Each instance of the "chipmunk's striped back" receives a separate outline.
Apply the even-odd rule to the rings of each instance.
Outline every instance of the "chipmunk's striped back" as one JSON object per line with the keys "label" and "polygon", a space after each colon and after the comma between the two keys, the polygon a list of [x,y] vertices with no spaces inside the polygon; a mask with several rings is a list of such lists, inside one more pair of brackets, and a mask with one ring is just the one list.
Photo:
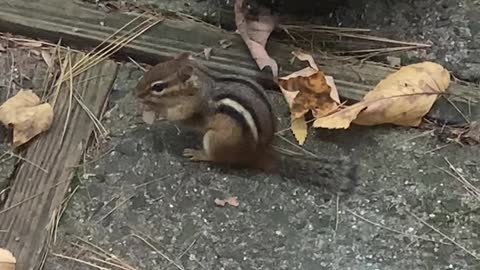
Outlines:
{"label": "chipmunk's striped back", "polygon": [[215,81],[215,87],[211,88],[206,94],[215,105],[216,111],[222,113],[226,114],[238,121],[245,130],[249,132],[259,146],[264,146],[270,144],[273,138],[275,129],[275,120],[270,103],[264,89],[257,83],[247,78],[236,75],[219,74],[209,70],[207,72],[205,67],[197,63],[195,71],[203,73],[201,76],[208,76]]}

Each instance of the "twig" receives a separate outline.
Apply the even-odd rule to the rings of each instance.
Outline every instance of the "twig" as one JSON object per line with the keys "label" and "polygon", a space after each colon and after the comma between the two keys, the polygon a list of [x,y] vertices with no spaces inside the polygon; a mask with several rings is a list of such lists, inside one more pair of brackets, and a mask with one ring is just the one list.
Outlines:
{"label": "twig", "polygon": [[453,165],[447,158],[444,158],[445,162],[446,161],[452,171],[453,170],[456,174],[456,175],[445,169],[440,167],[438,168],[440,169],[451,176],[463,185],[463,186],[467,191],[468,192],[478,200],[480,200],[480,190],[475,186],[468,181]]}
{"label": "twig", "polygon": [[33,162],[14,153],[10,151],[8,151],[4,153],[11,155],[9,156],[14,157],[26,162],[31,165],[44,172],[45,173],[50,173],[47,170],[38,165]]}
{"label": "twig", "polygon": [[181,259],[194,245],[197,242],[198,238],[196,238],[177,258],[177,260]]}
{"label": "twig", "polygon": [[281,139],[298,149],[310,155],[315,158],[320,158],[316,154],[290,141],[284,137],[280,135],[277,135],[277,137],[281,138]]}
{"label": "twig", "polygon": [[465,121],[466,123],[470,124],[471,122],[465,115],[458,107],[459,106],[455,106],[457,105],[451,101],[448,97],[444,96],[445,100],[447,100],[448,103],[453,106],[456,111],[460,114]]}
{"label": "twig", "polygon": [[75,92],[74,97],[78,103],[91,119],[96,129],[100,132],[102,137],[107,137],[105,136],[109,133],[108,132],[105,127],[104,127],[100,121],[96,116],[86,105],[83,101],[81,97],[76,93]]}
{"label": "twig", "polygon": [[144,183],[136,185],[133,187],[136,189],[143,187],[155,182],[160,181],[170,176],[170,174],[163,176],[159,178],[151,180],[152,181],[148,181]]}
{"label": "twig", "polygon": [[[138,193],[135,192],[132,194],[127,198],[118,204],[107,213],[94,223],[97,224],[99,223],[110,215],[121,206],[131,199],[132,198]],[[157,179],[156,179],[134,186],[134,189],[137,190],[140,188],[147,186],[147,185],[164,179],[171,175],[166,175],[162,177]],[[112,198],[109,203],[115,199],[116,199],[116,196]]]}
{"label": "twig", "polygon": [[[83,246],[79,244],[72,242],[70,243],[73,245],[77,247],[88,251],[98,256],[102,257],[106,261],[101,262],[108,263],[106,260],[112,260],[116,262],[115,265],[119,265],[117,267],[121,266],[123,270],[124,269],[131,270],[135,270],[135,268],[131,266],[119,259],[116,255],[109,253],[103,249],[96,245],[92,243],[77,236],[76,235],[76,239],[89,246]],[[92,257],[91,258],[91,259],[98,260],[98,258]]]}
{"label": "twig", "polygon": [[333,31],[344,32],[368,32],[372,31],[370,29],[362,28],[337,27],[328,26],[311,24],[305,24],[301,22],[297,22],[297,23],[284,24],[280,24],[279,27],[281,28],[299,30],[303,32],[312,31],[316,31],[314,30],[321,32],[329,31],[329,32]]}
{"label": "twig", "polygon": [[0,191],[0,199],[1,197],[1,196],[9,190],[10,190],[10,187],[8,186],[6,187]]}
{"label": "twig", "polygon": [[[79,188],[81,186],[77,185],[73,191],[69,194],[67,198],[64,199],[61,205],[61,207],[57,218],[57,222],[56,222],[55,226],[57,229],[61,218],[64,214],[66,210],[68,204],[73,197],[73,196]],[[56,236],[54,239],[54,244],[56,241]]]}
{"label": "twig", "polygon": [[10,95],[11,90],[13,83],[13,75],[15,67],[15,60],[13,52],[10,51],[10,54],[12,59],[12,63],[10,69],[11,67],[10,74],[10,78],[9,83],[7,88],[7,92],[6,99],[8,99]]}
{"label": "twig", "polygon": [[[377,227],[391,232],[394,233],[408,237],[412,237],[418,239],[431,242],[437,242],[436,240],[420,236],[412,234],[407,234],[405,233],[392,228],[387,227],[380,224],[372,221],[348,209],[346,209],[346,211],[360,219],[372,225]],[[444,244],[443,242],[439,242],[440,243]]]}
{"label": "twig", "polygon": [[106,156],[115,149],[118,144],[116,144],[109,149],[103,153],[101,154],[97,157],[91,160],[87,161],[86,161],[78,165],[74,165],[68,167],[70,168],[78,168],[84,166],[88,164],[94,163],[100,160]]}
{"label": "twig", "polygon": [[108,260],[98,258],[96,257],[90,257],[90,259],[96,261],[113,266],[119,268],[123,270],[132,270],[132,268],[127,267],[120,264],[115,263],[107,261]]}
{"label": "twig", "polygon": [[139,64],[139,63],[129,56],[128,55],[128,59],[133,63],[141,70],[144,72],[147,70]]}
{"label": "twig", "polygon": [[132,236],[136,237],[139,239],[151,248],[158,254],[168,261],[174,265],[179,269],[184,270],[184,267],[175,262],[175,261],[167,256],[150,243],[147,240],[140,236],[136,234],[132,234]]}
{"label": "twig", "polygon": [[480,257],[475,254],[474,252],[470,251],[463,246],[458,243],[452,238],[448,236],[442,232],[425,221],[411,212],[407,210],[404,210],[411,215],[423,224],[443,237],[459,248],[461,249],[473,257],[477,260],[480,260]]}
{"label": "twig", "polygon": [[64,255],[56,253],[50,253],[53,255],[62,258],[66,259],[80,263],[93,267],[97,269],[104,270],[110,270],[110,269],[103,267],[97,265],[80,259]]}
{"label": "twig", "polygon": [[121,206],[123,205],[137,194],[135,193],[134,193],[127,198],[114,207],[102,217],[94,223],[96,224],[100,223],[102,221],[110,215]]}
{"label": "twig", "polygon": [[336,235],[337,229],[338,231],[339,217],[339,211],[340,213],[339,206],[339,200],[340,197],[337,193],[336,198],[336,213],[335,224],[335,228],[334,230]]}
{"label": "twig", "polygon": [[66,179],[68,180],[61,181],[40,192],[31,196],[8,207],[2,210],[0,210],[0,214],[6,213],[7,212],[24,203],[41,195],[46,192],[51,190],[62,184],[66,183],[71,179]]}
{"label": "twig", "polygon": [[440,150],[447,147],[451,145],[451,143],[446,144],[441,146],[439,146],[431,150],[427,151],[423,153],[424,155],[427,154]]}

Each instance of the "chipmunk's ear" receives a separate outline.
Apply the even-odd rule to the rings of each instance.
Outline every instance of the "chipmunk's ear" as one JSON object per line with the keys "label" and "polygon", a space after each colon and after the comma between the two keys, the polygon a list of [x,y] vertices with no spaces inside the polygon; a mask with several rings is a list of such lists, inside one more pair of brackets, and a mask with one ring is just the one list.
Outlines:
{"label": "chipmunk's ear", "polygon": [[194,60],[194,59],[190,52],[181,52],[183,53],[179,53],[175,58],[177,60],[183,61],[184,60]]}
{"label": "chipmunk's ear", "polygon": [[184,65],[177,70],[177,77],[179,81],[184,82],[188,80],[192,77],[194,71],[194,67],[191,65]]}

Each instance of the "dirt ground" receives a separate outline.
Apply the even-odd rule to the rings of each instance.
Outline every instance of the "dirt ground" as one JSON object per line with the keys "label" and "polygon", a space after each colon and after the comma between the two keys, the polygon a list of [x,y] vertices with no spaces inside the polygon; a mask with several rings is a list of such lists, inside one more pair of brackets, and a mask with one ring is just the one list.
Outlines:
{"label": "dirt ground", "polygon": [[[182,128],[166,123],[148,126],[142,122],[131,92],[143,73],[134,64],[127,63],[122,66],[114,88],[104,124],[111,134],[111,140],[102,146],[102,154],[87,162],[78,169],[71,190],[73,195],[60,222],[53,247],[44,269],[96,269],[91,266],[65,258],[71,256],[99,264],[91,259],[92,253],[82,251],[76,244],[86,245],[85,239],[138,269],[439,269],[480,269],[480,205],[478,199],[471,195],[458,179],[462,177],[475,186],[480,187],[480,146],[465,146],[434,136],[431,130],[383,126],[371,128],[355,127],[345,131],[311,130],[304,149],[331,160],[347,155],[358,167],[358,186],[352,195],[338,198],[328,195],[320,188],[303,183],[298,179],[287,179],[280,176],[222,169],[208,164],[190,162],[181,156],[183,148],[197,145],[200,139]],[[480,60],[474,58],[479,48],[470,48],[480,41],[479,28],[473,20],[476,11],[480,17],[480,5],[474,1],[442,1],[438,4],[434,1],[369,1],[369,5],[351,0],[346,5],[358,7],[357,11],[340,6],[327,21],[333,20],[346,26],[369,26],[384,34],[414,40],[432,40],[435,46],[424,54],[407,53],[406,61],[435,60],[446,65],[464,79],[479,80]],[[0,52],[0,90],[8,89],[12,62],[10,54]],[[283,97],[270,92],[271,101],[281,122],[279,129],[287,128],[288,112]],[[217,207],[214,202],[216,198],[222,198],[238,196],[239,206]],[[42,68],[41,60],[24,64],[26,73]],[[279,139],[275,144],[299,152],[297,148]],[[443,27],[438,25],[441,15],[451,17]],[[192,5],[209,5],[209,1],[193,1]],[[22,80],[18,85],[30,83],[35,86],[36,80]],[[0,163],[0,168],[7,170],[12,163]],[[293,137],[287,132],[284,137],[294,143]],[[406,20],[407,14],[416,15]]]}
{"label": "dirt ground", "polygon": [[[359,128],[338,132],[314,131],[305,148],[321,156],[333,159],[340,155],[348,155],[360,166],[359,175],[360,182],[355,194],[336,203],[335,199],[327,200],[322,190],[292,180],[268,175],[226,171],[206,164],[192,163],[181,157],[182,148],[195,145],[195,140],[191,135],[168,124],[162,124],[149,128],[142,124],[139,116],[134,114],[134,103],[129,91],[141,74],[133,65],[125,65],[116,85],[116,106],[106,124],[112,133],[111,152],[79,172],[77,181],[79,185],[60,224],[55,253],[74,254],[69,243],[79,237],[86,239],[108,250],[141,269],[179,269],[132,234],[143,235],[161,251],[187,269],[477,269],[478,261],[422,223],[417,217],[456,240],[471,252],[480,250],[479,232],[480,225],[478,200],[469,195],[457,180],[442,170],[449,170],[447,160],[462,172],[464,177],[478,186],[480,147],[466,147],[440,141],[428,131],[393,127]],[[47,269],[87,269],[88,267],[51,256],[47,262]],[[240,203],[240,207],[216,207],[213,200],[236,195]],[[283,100],[277,95],[271,95],[275,108],[286,108]]]}

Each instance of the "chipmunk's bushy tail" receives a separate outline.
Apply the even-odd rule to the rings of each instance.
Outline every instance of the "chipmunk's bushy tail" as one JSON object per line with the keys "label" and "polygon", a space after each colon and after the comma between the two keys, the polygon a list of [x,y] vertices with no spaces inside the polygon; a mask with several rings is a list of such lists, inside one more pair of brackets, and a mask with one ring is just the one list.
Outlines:
{"label": "chipmunk's bushy tail", "polygon": [[358,180],[357,174],[358,166],[354,164],[347,158],[339,158],[333,159],[310,157],[291,156],[281,155],[277,155],[275,162],[275,171],[283,177],[285,177],[323,187],[333,193],[341,194],[350,193],[353,191],[357,184]]}

